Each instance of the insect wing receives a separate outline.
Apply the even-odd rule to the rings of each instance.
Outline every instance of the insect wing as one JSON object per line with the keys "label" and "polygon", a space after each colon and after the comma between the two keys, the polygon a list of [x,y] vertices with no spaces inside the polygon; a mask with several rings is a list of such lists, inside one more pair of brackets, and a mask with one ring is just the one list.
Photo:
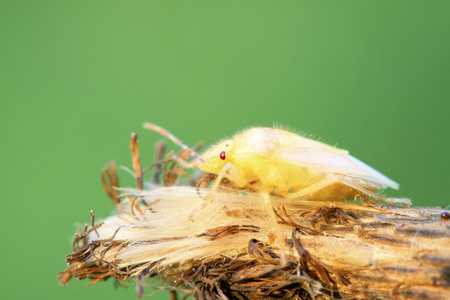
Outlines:
{"label": "insect wing", "polygon": [[273,155],[274,159],[286,160],[295,165],[319,172],[336,174],[348,176],[354,178],[366,180],[380,186],[380,188],[390,187],[398,190],[399,184],[395,182],[376,170],[366,164],[343,151],[330,151],[323,148],[297,147],[295,148],[285,148],[277,150]]}

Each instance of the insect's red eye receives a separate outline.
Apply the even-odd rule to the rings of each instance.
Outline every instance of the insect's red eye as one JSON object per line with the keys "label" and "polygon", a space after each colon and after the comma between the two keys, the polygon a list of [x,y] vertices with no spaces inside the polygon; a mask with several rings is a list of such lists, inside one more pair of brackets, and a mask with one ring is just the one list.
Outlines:
{"label": "insect's red eye", "polygon": [[219,156],[221,160],[225,160],[226,159],[226,155],[225,151],[223,151],[219,154],[221,155]]}

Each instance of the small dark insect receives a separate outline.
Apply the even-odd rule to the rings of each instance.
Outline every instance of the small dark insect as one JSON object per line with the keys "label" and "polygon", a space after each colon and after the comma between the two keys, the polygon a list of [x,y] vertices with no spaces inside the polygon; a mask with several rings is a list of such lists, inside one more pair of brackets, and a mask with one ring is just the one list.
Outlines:
{"label": "small dark insect", "polygon": [[441,214],[441,218],[446,219],[450,219],[450,213],[448,212],[442,212]]}

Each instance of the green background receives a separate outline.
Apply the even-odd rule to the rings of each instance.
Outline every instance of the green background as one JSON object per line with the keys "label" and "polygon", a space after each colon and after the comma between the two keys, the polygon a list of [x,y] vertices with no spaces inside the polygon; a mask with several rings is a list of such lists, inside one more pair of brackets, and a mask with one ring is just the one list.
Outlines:
{"label": "green background", "polygon": [[[55,298],[72,299],[101,297],[105,299],[135,298],[134,288],[114,290],[112,280],[87,287],[88,281],[72,281],[64,288],[58,285],[56,273],[65,269],[64,256],[71,252],[71,241],[77,225],[90,221],[89,212],[92,208],[100,218],[112,214],[113,206],[104,194],[99,179],[100,169],[112,159],[125,166],[131,165],[128,143],[131,131],[139,134],[143,165],[152,163],[154,142],[161,137],[140,127],[143,121],[151,121],[167,128],[191,146],[203,139],[208,145],[250,126],[286,125],[343,148],[401,184],[400,191],[387,190],[387,195],[410,197],[416,206],[448,205],[449,162],[450,22],[450,1],[128,1],[33,1],[4,1],[0,3],[0,64],[1,188],[2,192],[0,298]],[[132,177],[121,171],[122,183],[132,185]]]}

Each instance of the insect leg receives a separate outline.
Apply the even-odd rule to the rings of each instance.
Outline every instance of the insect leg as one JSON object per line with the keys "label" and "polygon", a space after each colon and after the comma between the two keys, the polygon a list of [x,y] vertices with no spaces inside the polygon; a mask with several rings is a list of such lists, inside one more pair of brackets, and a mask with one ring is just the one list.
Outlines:
{"label": "insect leg", "polygon": [[270,221],[272,224],[271,232],[275,234],[275,239],[277,240],[275,241],[279,243],[282,265],[284,266],[286,264],[285,249],[285,240],[282,233],[280,226],[277,221],[277,217],[273,209],[273,206],[271,200],[270,195],[266,192],[261,191],[261,197],[263,198],[264,204],[270,219]]}
{"label": "insect leg", "polygon": [[[340,183],[341,184],[349,187],[365,195],[380,201],[388,202],[393,204],[402,205],[411,205],[411,200],[404,198],[389,198],[382,195],[376,193],[367,189],[364,185],[345,177],[330,176],[323,179],[315,183],[308,187],[302,189],[293,193],[289,193],[282,194],[284,197],[292,199],[304,196],[309,196],[336,183]],[[338,200],[345,200],[344,198]]]}
{"label": "insect leg", "polygon": [[193,216],[199,211],[203,209],[207,206],[213,202],[215,193],[221,181],[225,175],[228,170],[232,167],[232,163],[228,163],[224,165],[224,166],[217,175],[217,177],[213,185],[207,195],[205,199],[206,201],[202,203],[199,207],[195,209],[190,213],[189,218],[192,222],[193,220]]}
{"label": "insect leg", "polygon": [[228,170],[231,169],[232,165],[231,163],[226,163],[223,168],[222,168],[218,174],[216,179],[207,196],[206,197],[207,202],[208,200],[208,204],[212,202],[214,200],[214,196],[217,189],[221,181],[225,175]]}
{"label": "insect leg", "polygon": [[292,199],[312,194],[339,181],[336,178],[332,177],[326,177],[321,180],[307,187],[295,192],[291,193],[288,192],[283,194],[282,195],[287,198]]}
{"label": "insect leg", "polygon": [[346,185],[353,188],[354,189],[359,191],[368,196],[380,201],[391,203],[391,204],[402,205],[410,206],[411,204],[411,200],[407,198],[398,198],[386,197],[382,195],[370,191],[350,180],[346,180],[344,179],[340,181]]}

